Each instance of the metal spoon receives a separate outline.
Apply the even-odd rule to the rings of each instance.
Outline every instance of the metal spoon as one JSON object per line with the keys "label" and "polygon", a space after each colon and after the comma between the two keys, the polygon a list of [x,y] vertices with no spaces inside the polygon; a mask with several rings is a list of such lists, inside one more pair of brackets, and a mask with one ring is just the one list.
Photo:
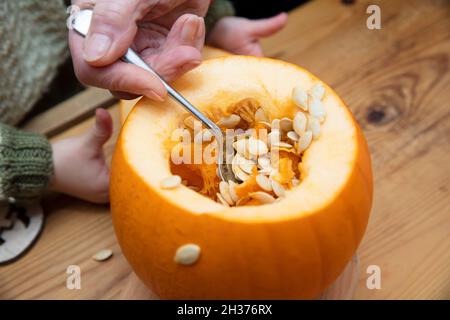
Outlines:
{"label": "metal spoon", "polygon": [[[178,92],[173,88],[155,71],[145,62],[139,57],[139,55],[130,48],[128,48],[127,52],[121,59],[128,63],[136,65],[148,71],[157,76],[167,90],[168,94],[198,119],[208,128],[210,129],[218,144],[218,172],[221,179],[227,182],[230,180],[237,181],[229,163],[226,158],[226,145],[223,133],[219,127],[188,101]],[[88,33],[93,11],[90,9],[84,9],[76,13],[74,18],[71,21],[71,26],[76,32],[84,37],[86,37]]]}

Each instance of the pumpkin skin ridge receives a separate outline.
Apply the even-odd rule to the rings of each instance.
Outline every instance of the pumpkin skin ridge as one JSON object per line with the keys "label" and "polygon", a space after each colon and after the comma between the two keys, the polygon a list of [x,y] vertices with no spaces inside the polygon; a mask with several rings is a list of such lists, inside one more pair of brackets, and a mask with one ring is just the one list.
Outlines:
{"label": "pumpkin skin ridge", "polygon": [[[281,299],[315,298],[340,274],[360,243],[366,227],[372,201],[372,178],[369,153],[361,131],[347,107],[346,114],[351,116],[356,129],[354,136],[356,146],[353,164],[344,182],[329,201],[313,211],[284,217],[284,219],[264,220],[259,217],[252,220],[237,219],[224,215],[231,209],[199,214],[190,212],[178,204],[152,188],[132,165],[125,150],[126,144],[122,142],[129,122],[123,128],[114,155],[111,182],[111,204],[114,226],[120,244],[127,259],[134,268],[139,277],[162,298],[180,299],[185,298],[245,298],[262,299],[266,298]],[[294,291],[303,283],[297,279],[280,280],[278,276],[269,277],[264,287],[255,291],[255,279],[261,278],[267,272],[256,263],[253,270],[256,275],[233,275],[233,270],[240,270],[239,265],[230,270],[225,267],[220,268],[220,262],[234,256],[222,243],[224,238],[229,245],[237,244],[239,250],[239,237],[248,242],[241,247],[252,247],[251,242],[255,243],[257,247],[264,247],[264,243],[274,248],[266,255],[270,257],[280,257],[281,261],[288,261],[299,252],[305,253],[304,261],[294,261],[295,267],[290,269],[273,262],[262,260],[262,264],[277,275],[292,274],[292,269],[301,274],[317,280],[311,281],[304,277],[303,292]],[[194,242],[202,247],[202,255],[196,265],[187,268],[174,265],[171,259],[177,247],[185,242]],[[342,230],[351,230],[354,236],[335,251],[332,264],[326,259],[331,259],[322,251],[332,252],[333,242],[315,230],[331,229],[332,238]],[[355,215],[346,214],[348,198],[354,198],[355,189],[365,208],[365,216],[360,216],[355,227],[352,219]],[[123,192],[118,181],[122,179],[128,180],[127,184],[145,192],[147,202],[130,201],[130,195]],[[274,239],[295,239],[296,249],[284,248],[286,243],[281,240],[277,243],[264,238],[263,233]],[[242,282],[244,287],[240,293],[225,283]],[[149,242],[146,233],[157,232],[162,238],[152,237]],[[214,248],[221,248],[222,252],[221,257],[214,257]],[[212,282],[217,285],[214,292],[208,291],[211,287],[207,282]],[[223,237],[219,236],[223,229],[233,237]],[[143,217],[132,217],[137,212],[148,213]],[[328,88],[327,92],[331,93],[345,105],[335,93]],[[283,199],[278,209],[274,204],[272,210],[282,209]],[[281,288],[277,293],[266,288]],[[179,219],[183,220],[182,227],[175,222]],[[158,232],[158,225],[164,227],[164,231]],[[161,216],[158,211],[169,213]],[[317,246],[318,240],[325,243]],[[246,210],[257,210],[256,206]],[[140,194],[131,196],[141,198]],[[277,212],[273,216],[283,215]],[[340,223],[331,223],[330,219]]]}

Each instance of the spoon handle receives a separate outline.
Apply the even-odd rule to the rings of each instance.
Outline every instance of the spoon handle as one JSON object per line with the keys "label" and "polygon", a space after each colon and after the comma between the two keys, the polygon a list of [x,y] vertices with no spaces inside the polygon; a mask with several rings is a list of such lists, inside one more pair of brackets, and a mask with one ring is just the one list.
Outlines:
{"label": "spoon handle", "polygon": [[146,63],[140,57],[136,52],[129,48],[126,53],[122,59],[126,62],[136,65],[150,72],[159,78],[159,79],[163,84],[167,91],[169,95],[179,103],[186,109],[207,126],[211,130],[220,132],[220,128],[193,105],[177,91],[172,87],[154,70]]}
{"label": "spoon handle", "polygon": [[[148,71],[159,78],[168,92],[168,94],[198,119],[207,127],[212,130],[216,138],[222,138],[222,134],[220,128],[178,92],[172,87],[154,70],[134,51],[130,48],[128,48],[127,52],[121,59],[126,62],[140,67]],[[77,12],[75,17],[72,21],[71,25],[76,32],[84,37],[86,37],[88,33],[93,11],[90,9],[84,9]]]}

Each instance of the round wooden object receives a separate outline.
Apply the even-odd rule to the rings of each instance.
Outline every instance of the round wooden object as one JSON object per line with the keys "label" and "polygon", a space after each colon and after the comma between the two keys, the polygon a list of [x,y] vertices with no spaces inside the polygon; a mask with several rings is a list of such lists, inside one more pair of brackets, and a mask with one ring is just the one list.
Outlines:
{"label": "round wooden object", "polygon": [[[359,271],[358,272],[359,260],[356,254],[355,255],[338,278],[317,300],[348,300],[352,298],[356,289]],[[156,300],[160,298],[146,287],[140,279],[132,272],[129,277],[126,285],[119,299],[130,300]]]}
{"label": "round wooden object", "polygon": [[42,209],[38,202],[24,204],[6,203],[0,203],[0,265],[14,261],[27,251],[33,244],[39,235],[44,225],[44,217]]}

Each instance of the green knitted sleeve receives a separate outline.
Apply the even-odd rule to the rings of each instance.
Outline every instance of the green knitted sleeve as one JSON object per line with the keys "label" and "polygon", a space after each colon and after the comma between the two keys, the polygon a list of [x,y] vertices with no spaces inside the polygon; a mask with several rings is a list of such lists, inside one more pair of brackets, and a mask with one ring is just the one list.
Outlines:
{"label": "green knitted sleeve", "polygon": [[53,171],[52,150],[49,141],[41,135],[19,131],[5,124],[0,124],[0,200],[4,200],[10,198],[14,198],[18,200],[24,200],[39,197],[46,188],[48,184]]}
{"label": "green knitted sleeve", "polygon": [[233,16],[235,15],[235,11],[233,6],[231,2],[226,0],[213,0],[213,1],[211,5],[205,18],[206,32],[210,31],[216,22],[223,17],[228,16]]}

